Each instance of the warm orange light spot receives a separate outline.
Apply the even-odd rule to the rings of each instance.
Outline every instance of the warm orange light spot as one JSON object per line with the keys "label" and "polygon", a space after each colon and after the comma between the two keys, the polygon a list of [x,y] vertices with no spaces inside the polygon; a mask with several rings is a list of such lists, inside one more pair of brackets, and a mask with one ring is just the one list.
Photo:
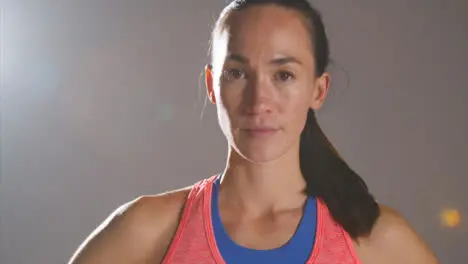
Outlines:
{"label": "warm orange light spot", "polygon": [[441,214],[441,221],[443,226],[451,228],[459,226],[461,222],[461,216],[459,211],[455,209],[445,209]]}

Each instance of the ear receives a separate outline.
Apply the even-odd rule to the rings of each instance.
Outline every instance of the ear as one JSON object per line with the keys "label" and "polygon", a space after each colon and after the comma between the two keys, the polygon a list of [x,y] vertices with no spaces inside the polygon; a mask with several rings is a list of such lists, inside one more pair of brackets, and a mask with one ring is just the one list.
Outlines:
{"label": "ear", "polygon": [[329,90],[330,84],[330,75],[327,71],[320,76],[320,77],[316,79],[316,81],[312,95],[310,106],[313,110],[317,110],[321,108],[324,102]]}
{"label": "ear", "polygon": [[214,92],[213,74],[212,71],[212,65],[208,64],[205,68],[205,82],[207,91],[207,95],[212,104],[216,104],[216,100]]}

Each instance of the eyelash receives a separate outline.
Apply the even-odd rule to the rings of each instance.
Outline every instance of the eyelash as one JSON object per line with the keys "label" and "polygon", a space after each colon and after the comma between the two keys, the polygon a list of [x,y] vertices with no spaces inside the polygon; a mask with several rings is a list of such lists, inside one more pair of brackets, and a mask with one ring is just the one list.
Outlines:
{"label": "eyelash", "polygon": [[[241,70],[237,69],[230,68],[232,69],[227,69],[223,71],[223,78],[227,79],[229,81],[233,81],[233,77],[234,79],[238,79],[244,77],[245,77],[245,73]],[[284,71],[279,71],[279,72],[275,74],[275,79],[281,81],[285,82],[295,78],[295,76],[292,72],[282,70]],[[238,75],[240,74],[241,76],[236,77],[232,76],[235,74]],[[287,75],[285,80],[283,80],[284,75]]]}

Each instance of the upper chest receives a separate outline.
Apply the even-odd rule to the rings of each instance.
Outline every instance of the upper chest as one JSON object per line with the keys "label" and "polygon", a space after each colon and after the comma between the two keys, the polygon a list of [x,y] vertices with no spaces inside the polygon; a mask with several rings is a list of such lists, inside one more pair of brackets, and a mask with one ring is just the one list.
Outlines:
{"label": "upper chest", "polygon": [[296,233],[303,217],[303,209],[296,209],[275,213],[266,214],[256,217],[249,217],[237,211],[220,207],[219,214],[221,223],[227,235],[236,243],[247,248],[258,249],[270,249],[280,247],[290,241]]}

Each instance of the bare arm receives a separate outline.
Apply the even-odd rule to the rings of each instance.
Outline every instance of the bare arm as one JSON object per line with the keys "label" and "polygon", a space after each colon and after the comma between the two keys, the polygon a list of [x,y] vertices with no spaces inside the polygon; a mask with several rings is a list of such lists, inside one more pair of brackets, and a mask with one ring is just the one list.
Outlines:
{"label": "bare arm", "polygon": [[181,190],[171,193],[149,197],[142,197],[120,207],[113,213],[95,230],[90,235],[77,250],[70,260],[69,264],[100,264],[104,263],[127,264],[135,264],[158,263],[162,261],[166,250],[177,228],[179,215],[184,203],[188,190]]}
{"label": "bare arm", "polygon": [[398,213],[392,209],[381,205],[381,214],[370,236],[359,240],[357,244],[357,250],[363,263],[396,264],[437,264],[439,263],[434,253],[430,250],[428,246],[422,239]]}

